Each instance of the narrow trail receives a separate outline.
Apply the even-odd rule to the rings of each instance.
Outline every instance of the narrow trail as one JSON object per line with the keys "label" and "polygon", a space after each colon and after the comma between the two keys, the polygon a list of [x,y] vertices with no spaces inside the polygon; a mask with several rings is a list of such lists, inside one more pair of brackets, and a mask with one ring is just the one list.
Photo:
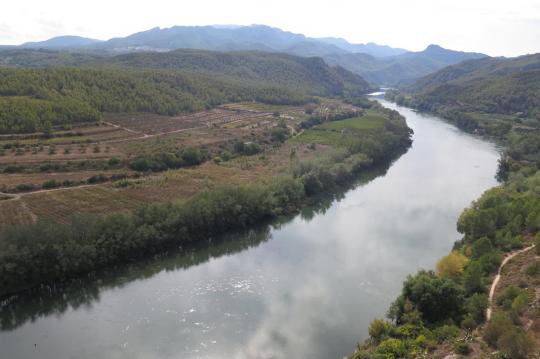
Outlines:
{"label": "narrow trail", "polygon": [[501,273],[503,268],[511,259],[520,254],[528,251],[534,248],[535,244],[525,248],[511,253],[505,257],[498,269],[497,275],[495,277],[492,283],[490,288],[489,295],[488,307],[486,311],[486,323],[491,319],[493,303],[493,299],[496,289],[501,277]]}

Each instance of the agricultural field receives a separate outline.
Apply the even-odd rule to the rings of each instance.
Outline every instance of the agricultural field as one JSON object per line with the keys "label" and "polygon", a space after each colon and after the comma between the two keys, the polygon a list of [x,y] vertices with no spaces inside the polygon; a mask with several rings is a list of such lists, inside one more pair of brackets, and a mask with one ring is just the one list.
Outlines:
{"label": "agricultural field", "polygon": [[[253,103],[230,104],[211,110],[171,117],[148,114],[107,114],[101,124],[89,124],[68,130],[58,129],[46,137],[41,134],[0,137],[0,147],[3,151],[0,157],[0,192],[6,193],[0,203],[0,224],[30,223],[40,218],[48,218],[65,223],[76,212],[101,214],[134,209],[144,203],[186,199],[205,189],[226,184],[240,184],[253,183],[287,171],[293,162],[313,159],[330,153],[337,141],[327,140],[344,128],[355,131],[368,130],[376,126],[377,118],[373,115],[320,125],[326,132],[327,141],[310,141],[309,133],[322,132],[318,129],[303,130],[299,124],[310,116],[305,111],[318,115],[351,111],[354,106],[333,100],[323,100],[319,103],[309,105],[309,110],[296,106],[278,106]],[[132,161],[140,156],[151,156],[164,153],[174,153],[192,147],[205,154],[205,160],[199,165],[155,171],[138,171],[131,168]],[[243,152],[238,152],[238,144],[245,148]],[[283,138],[273,133],[279,132]]]}
{"label": "agricultural field", "polygon": [[364,116],[324,123],[304,131],[292,140],[296,143],[309,144],[317,144],[328,145],[338,147],[343,147],[348,145],[355,137],[361,133],[373,131],[383,126],[385,120],[383,116],[372,111],[368,111]]}

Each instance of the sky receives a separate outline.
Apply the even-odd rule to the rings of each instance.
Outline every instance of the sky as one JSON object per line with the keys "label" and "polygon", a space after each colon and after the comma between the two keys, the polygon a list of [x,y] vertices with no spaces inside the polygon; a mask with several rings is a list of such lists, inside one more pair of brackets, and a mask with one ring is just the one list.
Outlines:
{"label": "sky", "polygon": [[75,35],[105,40],[114,37],[124,36],[155,27],[170,27],[176,25],[199,25],[232,24],[240,25],[263,24],[314,37],[341,37],[353,43],[375,42],[418,52],[431,43],[455,50],[482,52],[492,56],[513,56],[540,52],[540,0],[381,0],[334,0],[330,1],[310,0],[189,0],[145,0],[96,0],[88,1],[66,0],[19,0],[2,2],[0,14],[0,44],[9,45],[19,44],[28,41],[39,41],[61,35]]}

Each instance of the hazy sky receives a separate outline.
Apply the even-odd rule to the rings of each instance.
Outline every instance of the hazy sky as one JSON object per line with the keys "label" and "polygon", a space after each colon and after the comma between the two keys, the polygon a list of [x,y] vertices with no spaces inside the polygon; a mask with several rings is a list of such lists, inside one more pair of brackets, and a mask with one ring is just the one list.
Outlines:
{"label": "hazy sky", "polygon": [[7,0],[2,3],[0,13],[0,44],[17,44],[28,41],[43,40],[54,36],[67,34],[104,39],[126,35],[158,26],[226,24],[264,24],[315,37],[333,36],[345,38],[351,42],[362,43],[371,41],[412,50],[421,50],[431,43],[458,50],[483,52],[492,55],[513,56],[528,53],[540,52],[540,0],[388,0],[384,1],[344,0],[321,1],[317,0],[223,0],[219,1],[201,0],[145,0],[93,0],[89,1],[65,0]]}

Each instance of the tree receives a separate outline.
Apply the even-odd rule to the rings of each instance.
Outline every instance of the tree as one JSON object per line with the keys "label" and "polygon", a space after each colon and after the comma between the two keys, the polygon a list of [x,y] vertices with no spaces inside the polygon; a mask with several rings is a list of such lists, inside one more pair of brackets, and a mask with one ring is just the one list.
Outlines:
{"label": "tree", "polygon": [[450,279],[437,277],[434,272],[421,270],[414,276],[408,276],[404,283],[401,295],[394,303],[389,314],[395,319],[398,324],[402,323],[405,312],[405,304],[409,301],[420,313],[423,319],[429,323],[435,323],[450,319],[459,322],[463,313],[464,291],[462,287]]}
{"label": "tree", "polygon": [[438,276],[453,279],[457,279],[462,276],[465,265],[469,262],[467,257],[456,251],[452,251],[451,253],[444,257],[437,263],[436,267]]}
{"label": "tree", "polygon": [[482,323],[485,319],[485,315],[488,304],[488,298],[486,294],[475,293],[467,300],[466,307],[467,311],[476,324]]}
{"label": "tree", "polygon": [[483,272],[481,264],[477,261],[473,261],[469,263],[464,272],[463,279],[463,284],[465,289],[468,294],[471,294],[479,292],[484,292],[485,288],[483,284]]}

